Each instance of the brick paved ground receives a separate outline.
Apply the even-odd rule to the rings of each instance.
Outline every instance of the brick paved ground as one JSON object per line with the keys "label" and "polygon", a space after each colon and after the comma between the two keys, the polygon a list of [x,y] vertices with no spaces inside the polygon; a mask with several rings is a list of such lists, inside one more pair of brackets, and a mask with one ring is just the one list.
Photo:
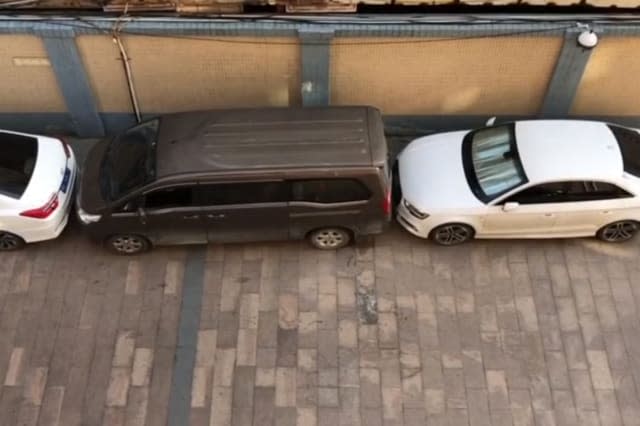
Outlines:
{"label": "brick paved ground", "polygon": [[[640,321],[640,242],[610,247],[589,239],[557,242],[478,242],[459,248],[438,248],[395,229],[368,247],[350,248],[334,253],[319,252],[297,243],[215,246],[206,249],[201,316],[191,395],[190,425],[365,426],[388,425],[603,425],[640,425]],[[139,258],[114,257],[87,242],[72,228],[59,240],[0,257],[0,424],[5,425],[166,425],[180,309],[187,248],[160,249]],[[378,299],[378,324],[362,322],[355,294],[371,289]]]}

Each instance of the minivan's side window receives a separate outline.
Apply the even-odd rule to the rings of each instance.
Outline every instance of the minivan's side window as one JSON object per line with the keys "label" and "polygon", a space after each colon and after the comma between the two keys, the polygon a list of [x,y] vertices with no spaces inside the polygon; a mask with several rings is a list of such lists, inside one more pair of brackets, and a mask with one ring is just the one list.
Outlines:
{"label": "minivan's side window", "polygon": [[235,183],[211,184],[203,184],[198,186],[198,198],[199,204],[205,206],[243,204],[266,203],[287,202],[288,198],[287,183],[280,181],[274,182],[257,182]]}
{"label": "minivan's side window", "polygon": [[194,206],[193,188],[189,186],[180,186],[182,187],[166,188],[153,191],[145,195],[145,208],[150,209],[159,209],[172,208],[189,207]]}
{"label": "minivan's side window", "polygon": [[292,181],[292,201],[300,201],[318,203],[335,203],[359,201],[368,200],[371,195],[368,189],[360,182],[354,179],[321,179],[315,180]]}

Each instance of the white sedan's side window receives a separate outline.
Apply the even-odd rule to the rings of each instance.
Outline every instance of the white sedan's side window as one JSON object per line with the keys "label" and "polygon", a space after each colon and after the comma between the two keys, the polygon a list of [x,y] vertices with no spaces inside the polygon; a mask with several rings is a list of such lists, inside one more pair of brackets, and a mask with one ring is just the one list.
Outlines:
{"label": "white sedan's side window", "polygon": [[570,202],[592,201],[623,198],[632,196],[628,192],[611,183],[590,181],[567,181],[563,182],[555,182],[538,185],[528,188],[508,198],[503,202],[517,202],[521,204],[540,204]]}

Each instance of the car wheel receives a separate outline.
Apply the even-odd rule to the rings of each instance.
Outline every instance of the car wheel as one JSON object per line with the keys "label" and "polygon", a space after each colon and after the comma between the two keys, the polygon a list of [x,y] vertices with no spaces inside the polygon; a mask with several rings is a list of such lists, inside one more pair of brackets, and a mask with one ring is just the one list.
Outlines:
{"label": "car wheel", "polygon": [[447,223],[439,226],[433,229],[430,234],[430,239],[434,242],[441,245],[449,246],[461,244],[466,242],[473,238],[474,234],[474,229],[467,225],[458,223]]}
{"label": "car wheel", "polygon": [[639,227],[637,222],[629,220],[620,221],[614,222],[603,227],[597,233],[597,238],[606,242],[622,242],[630,240],[638,231]]}
{"label": "car wheel", "polygon": [[150,242],[144,237],[133,234],[120,234],[109,237],[105,242],[106,246],[112,251],[117,254],[126,255],[132,255],[142,253],[149,250],[151,246]]}
{"label": "car wheel", "polygon": [[0,251],[8,251],[17,250],[25,246],[25,241],[20,237],[16,235],[9,232],[4,231],[0,231]]}
{"label": "car wheel", "polygon": [[322,228],[311,232],[308,236],[308,239],[312,246],[319,249],[328,250],[334,250],[346,246],[351,240],[351,235],[349,231],[341,228]]}

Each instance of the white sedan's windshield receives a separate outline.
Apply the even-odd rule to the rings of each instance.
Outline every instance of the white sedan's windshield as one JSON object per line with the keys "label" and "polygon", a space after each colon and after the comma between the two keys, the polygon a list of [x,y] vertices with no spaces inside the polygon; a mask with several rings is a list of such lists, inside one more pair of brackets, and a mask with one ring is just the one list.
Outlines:
{"label": "white sedan's windshield", "polygon": [[473,135],[471,143],[471,156],[473,168],[478,185],[486,198],[492,199],[525,182],[526,178],[521,168],[515,147],[515,142],[511,126],[497,126],[476,131]]}

